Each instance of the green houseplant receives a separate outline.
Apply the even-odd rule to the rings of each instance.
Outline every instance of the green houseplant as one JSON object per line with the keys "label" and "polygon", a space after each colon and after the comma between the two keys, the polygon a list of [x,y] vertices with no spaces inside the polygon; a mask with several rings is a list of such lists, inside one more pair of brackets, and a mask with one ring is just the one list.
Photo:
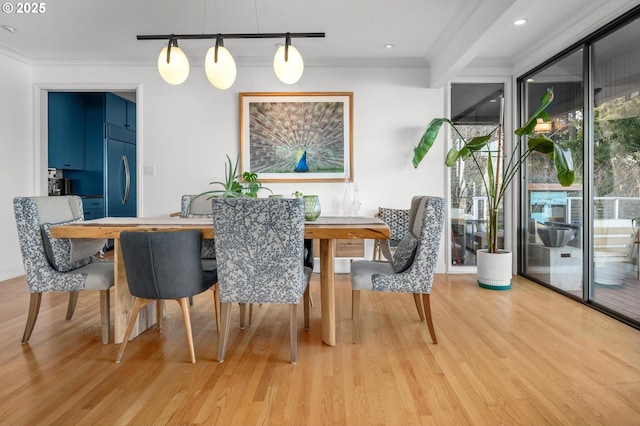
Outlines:
{"label": "green houseplant", "polygon": [[[540,107],[529,117],[524,125],[515,131],[516,139],[513,150],[508,154],[504,148],[503,133],[503,105],[501,108],[499,125],[486,134],[467,139],[451,120],[444,118],[436,118],[431,121],[418,144],[414,149],[413,164],[416,169],[434,143],[443,125],[448,124],[461,139],[462,143],[459,149],[454,147],[448,151],[445,161],[446,167],[452,167],[458,161],[472,161],[480,174],[487,199],[488,216],[487,221],[488,253],[499,253],[498,244],[499,208],[509,186],[517,175],[529,156],[534,153],[544,153],[553,163],[559,183],[563,186],[570,186],[574,180],[574,173],[572,157],[569,150],[542,134],[536,134],[534,130],[539,120],[547,122],[551,120],[546,110],[553,100],[553,89],[548,89],[542,97]],[[497,150],[493,153],[489,152],[489,144],[497,139]],[[526,149],[521,147],[526,138]]]}
{"label": "green houseplant", "polygon": [[235,165],[227,154],[227,164],[225,164],[225,182],[219,181],[210,182],[210,185],[218,185],[222,188],[201,193],[197,196],[208,195],[225,197],[248,197],[257,198],[258,192],[262,189],[270,190],[267,187],[263,187],[261,183],[257,181],[259,175],[247,171],[242,174],[242,179],[244,183],[240,182],[240,177],[238,174],[238,160],[236,160]]}
{"label": "green houseplant", "polygon": [[258,174],[246,171],[242,175],[242,183],[238,171],[238,158],[234,164],[227,154],[227,162],[225,165],[225,180],[211,182],[208,184],[220,186],[219,188],[203,192],[193,197],[189,206],[193,203],[195,199],[203,196],[228,198],[229,197],[246,197],[257,198],[258,192],[262,189],[272,192],[269,188],[263,186],[258,180]]}

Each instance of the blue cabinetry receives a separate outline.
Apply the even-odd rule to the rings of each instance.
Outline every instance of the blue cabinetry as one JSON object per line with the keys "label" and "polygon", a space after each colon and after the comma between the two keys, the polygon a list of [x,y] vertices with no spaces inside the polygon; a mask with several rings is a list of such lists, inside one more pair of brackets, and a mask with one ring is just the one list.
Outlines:
{"label": "blue cabinetry", "polygon": [[82,197],[83,208],[84,216],[85,220],[95,219],[105,217],[104,198],[100,197]]}
{"label": "blue cabinetry", "polygon": [[127,102],[127,118],[126,127],[131,130],[135,131],[137,127],[136,126],[137,122],[136,113],[136,104],[132,102],[128,101]]}
{"label": "blue cabinetry", "polygon": [[83,170],[85,166],[85,135],[84,94],[80,93],[58,92],[49,92],[48,97],[48,167],[67,170]]}
{"label": "blue cabinetry", "polygon": [[[95,202],[98,197],[102,205],[97,207],[85,203],[85,215],[87,219],[108,216],[137,216],[136,153],[136,132],[130,127],[124,127],[120,121],[130,109],[135,117],[135,104],[110,93],[84,93],[84,103],[86,154],[86,168],[81,171],[65,171],[64,176],[72,179],[72,186],[76,194],[85,198],[87,203]],[[109,123],[110,119],[121,123]],[[86,212],[94,216],[89,217]],[[129,102],[132,106],[128,107]]]}
{"label": "blue cabinetry", "polygon": [[135,131],[136,127],[136,104],[119,96],[112,93],[106,93],[105,100],[105,122],[111,124],[129,129]]}

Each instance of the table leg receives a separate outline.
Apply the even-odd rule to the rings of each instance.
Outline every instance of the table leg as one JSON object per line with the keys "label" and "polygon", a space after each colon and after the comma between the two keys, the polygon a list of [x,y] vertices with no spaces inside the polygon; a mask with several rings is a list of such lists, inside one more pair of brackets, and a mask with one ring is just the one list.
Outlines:
{"label": "table leg", "polygon": [[[114,316],[114,343],[118,344],[122,343],[125,331],[127,327],[133,306],[133,298],[129,292],[124,263],[122,256],[119,238],[114,240],[114,287],[115,291]],[[134,338],[156,323],[156,303],[149,303],[139,311],[138,318],[131,333],[130,340]]]}
{"label": "table leg", "polygon": [[335,306],[335,292],[334,269],[334,240],[328,239],[320,239],[320,273],[321,295],[322,325],[322,341],[328,345],[336,346],[336,329]]}

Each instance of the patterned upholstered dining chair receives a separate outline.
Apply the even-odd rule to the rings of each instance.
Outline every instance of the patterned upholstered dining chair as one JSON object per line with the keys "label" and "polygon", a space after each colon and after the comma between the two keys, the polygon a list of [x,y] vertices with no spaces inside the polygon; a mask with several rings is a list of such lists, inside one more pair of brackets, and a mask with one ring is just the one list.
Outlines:
{"label": "patterned upholstered dining chair", "polygon": [[430,295],[433,283],[440,243],[443,231],[444,221],[445,200],[437,197],[417,196],[412,199],[409,220],[409,231],[398,245],[391,261],[375,261],[361,260],[353,262],[351,266],[352,298],[353,332],[352,337],[355,344],[358,335],[360,295],[362,290],[408,293],[412,293],[417,310],[421,320],[426,321],[433,343],[437,343],[430,307]]}
{"label": "patterned upholstered dining chair", "polygon": [[313,270],[303,265],[304,253],[304,203],[302,199],[264,199],[242,198],[222,198],[213,200],[213,221],[217,244],[218,276],[219,280],[222,317],[222,331],[218,344],[218,361],[223,363],[229,334],[230,308],[232,303],[250,304],[254,303],[289,304],[290,338],[290,349],[291,363],[296,363],[297,353],[297,308],[302,296],[303,302],[305,331],[309,324],[309,281]]}
{"label": "patterned upholstered dining chair", "polygon": [[[182,195],[181,200],[181,210],[177,215],[184,218],[212,218],[212,199],[208,196],[186,195]],[[202,250],[201,255],[203,266],[205,270],[215,270],[216,267],[215,240],[209,239],[204,239],[202,243]],[[313,269],[314,263],[313,240],[309,239],[305,239],[305,254],[304,265]]]}
{"label": "patterned upholstered dining chair", "polygon": [[[212,218],[212,213],[211,200],[209,196],[199,196],[186,194],[181,196],[181,206],[180,217],[187,218]],[[202,242],[201,257],[204,270],[212,271],[216,269],[216,264],[215,241],[212,239],[204,239]]]}
{"label": "patterned upholstered dining chair", "polygon": [[373,260],[382,260],[383,257],[391,262],[393,252],[397,246],[409,231],[409,221],[410,209],[399,209],[379,207],[375,216],[380,218],[389,226],[391,233],[390,240],[375,239],[374,244],[374,249]]}
{"label": "patterned upholstered dining chair", "polygon": [[[199,196],[190,194],[186,194],[181,196],[181,209],[179,216],[185,218],[212,218],[212,198],[208,195]],[[211,239],[203,239],[202,246],[201,256],[203,268],[207,271],[216,271],[217,267],[215,244],[215,240]],[[243,330],[246,324],[251,325],[253,308],[252,304],[248,304],[248,313],[247,310],[247,304],[240,304],[240,326]],[[313,240],[309,239],[305,239],[305,250],[304,265],[312,269],[314,268],[314,261]],[[220,333],[219,324],[221,323],[220,314],[220,306],[218,288],[220,287],[216,284],[214,291],[215,302],[216,324],[218,334]]]}
{"label": "patterned upholstered dining chair", "polygon": [[29,341],[37,319],[43,293],[52,292],[70,292],[66,319],[70,320],[74,313],[79,291],[96,290],[100,292],[100,303],[102,338],[104,344],[108,343],[110,338],[110,290],[114,282],[114,262],[97,261],[92,255],[100,251],[105,244],[105,240],[52,238],[49,231],[53,225],[73,222],[83,220],[83,211],[81,199],[76,196],[59,196],[53,197],[41,196],[39,197],[18,197],[14,199],[14,210],[19,240],[30,298],[30,305],[22,343]]}
{"label": "patterned upholstered dining chair", "polygon": [[[181,196],[181,209],[178,215],[183,218],[212,218],[212,213],[211,200],[209,196],[199,196],[190,194],[186,194]],[[215,240],[211,239],[202,239],[201,261],[204,271],[217,272],[217,265],[215,249]],[[216,319],[216,326],[218,334],[220,333],[220,308],[218,288],[217,282],[214,287],[214,303]],[[192,297],[189,302],[192,304]]]}

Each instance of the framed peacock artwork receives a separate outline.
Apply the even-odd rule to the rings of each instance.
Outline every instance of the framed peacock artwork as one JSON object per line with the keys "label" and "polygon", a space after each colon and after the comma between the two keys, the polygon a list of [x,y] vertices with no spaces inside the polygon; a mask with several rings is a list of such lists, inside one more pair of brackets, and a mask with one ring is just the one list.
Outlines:
{"label": "framed peacock artwork", "polygon": [[353,151],[353,92],[318,92],[312,93],[295,92],[291,93],[240,93],[240,176],[246,171],[258,174],[260,182],[306,181],[310,182],[327,181],[352,181]]}

